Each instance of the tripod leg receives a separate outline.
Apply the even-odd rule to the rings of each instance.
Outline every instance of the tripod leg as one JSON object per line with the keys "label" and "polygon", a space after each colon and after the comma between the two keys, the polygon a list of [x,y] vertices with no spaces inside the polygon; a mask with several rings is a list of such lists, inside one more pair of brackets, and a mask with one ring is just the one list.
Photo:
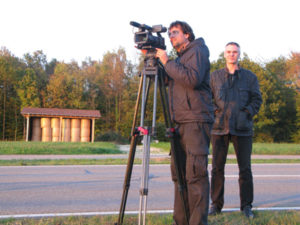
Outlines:
{"label": "tripod leg", "polygon": [[141,76],[139,85],[137,98],[135,107],[135,111],[132,125],[131,136],[132,137],[134,136],[136,125],[137,118],[138,112],[137,114],[138,110],[140,101],[141,92],[144,80],[144,76]]}
{"label": "tripod leg", "polygon": [[165,123],[167,130],[171,133],[169,133],[171,148],[171,154],[174,161],[175,169],[178,182],[178,188],[184,209],[185,217],[187,224],[189,224],[189,210],[187,204],[188,203],[184,200],[186,199],[184,195],[186,194],[186,184],[184,180],[184,176],[182,173],[182,167],[179,160],[179,154],[178,156],[180,144],[179,137],[176,132],[172,125],[170,112],[168,106],[168,99],[167,95],[166,90],[162,76],[160,76],[159,83],[160,94],[162,103],[165,121]]}
{"label": "tripod leg", "polygon": [[119,214],[118,221],[115,225],[122,225],[125,211],[128,193],[129,190],[131,177],[134,160],[135,156],[136,148],[137,142],[138,144],[139,137],[136,133],[136,127],[135,129],[137,117],[141,92],[142,88],[143,80],[144,82],[143,76],[141,76],[138,92],[137,100],[136,101],[135,110],[132,127],[131,134],[131,139],[130,148],[125,176],[123,190],[122,199],[121,201]]}
{"label": "tripod leg", "polygon": [[123,222],[124,215],[127,199],[130,183],[132,171],[135,156],[137,141],[138,143],[138,139],[137,137],[133,137],[131,140],[131,144],[130,151],[129,155],[128,160],[125,178],[124,182],[123,193],[120,207],[119,216],[118,222],[117,225],[121,225]]}
{"label": "tripod leg", "polygon": [[[143,219],[143,224],[145,224],[147,207],[148,184],[149,176],[149,170],[150,148],[150,142],[152,133],[149,128],[147,129],[143,128],[146,132],[144,133],[143,142],[143,151],[142,170],[141,183],[140,192],[139,213],[139,222],[138,224],[140,225]],[[146,106],[148,98],[149,91],[151,84],[151,79],[150,77],[145,75],[147,79],[147,88],[145,84],[143,86],[142,107],[141,120],[141,127],[145,126],[144,125],[144,122]],[[156,104],[156,100],[154,95],[154,105]],[[156,114],[153,111],[154,115]]]}
{"label": "tripod leg", "polygon": [[149,177],[149,169],[150,149],[150,137],[149,128],[148,131],[146,135],[144,135],[143,142],[143,153],[142,168],[141,183],[140,190],[139,219],[139,223],[137,224],[141,225],[141,221],[143,220],[143,224],[145,224],[145,220],[147,208],[148,185]]}

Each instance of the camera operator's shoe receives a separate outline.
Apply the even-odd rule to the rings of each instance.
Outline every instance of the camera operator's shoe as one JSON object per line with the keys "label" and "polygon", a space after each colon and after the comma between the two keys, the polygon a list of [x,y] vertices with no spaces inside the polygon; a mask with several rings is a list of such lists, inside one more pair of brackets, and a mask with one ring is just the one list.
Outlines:
{"label": "camera operator's shoe", "polygon": [[243,210],[242,211],[245,216],[250,219],[253,219],[254,217],[254,215],[250,206],[245,206]]}
{"label": "camera operator's shoe", "polygon": [[209,210],[208,214],[209,216],[213,216],[221,213],[221,210],[216,207],[217,206],[212,205]]}

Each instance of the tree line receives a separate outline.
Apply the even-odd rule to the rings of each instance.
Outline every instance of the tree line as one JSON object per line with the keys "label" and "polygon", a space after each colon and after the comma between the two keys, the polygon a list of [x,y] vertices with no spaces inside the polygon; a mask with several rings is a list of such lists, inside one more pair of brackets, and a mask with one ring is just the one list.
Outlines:
{"label": "tree line", "polygon": [[[87,59],[79,64],[75,61],[68,63],[54,59],[49,61],[46,55],[41,51],[26,54],[21,58],[15,56],[3,46],[0,51],[0,140],[24,140],[24,134],[25,120],[20,113],[23,107],[86,109],[100,110],[102,119],[96,120],[95,133],[99,137],[112,133],[129,139],[139,83],[139,74],[143,67],[143,59],[141,55],[139,64],[134,64],[126,58],[126,53],[123,48],[107,52],[101,60]],[[255,122],[254,130],[255,134],[254,140],[261,142],[300,142],[300,53],[292,52],[289,57],[280,57],[268,62],[258,62],[251,60],[245,53],[240,62],[241,66],[252,71],[257,75],[262,93],[263,101],[259,114],[254,118]],[[158,140],[165,140],[162,108],[158,100],[157,120]],[[219,58],[211,63],[211,71],[224,67],[225,63],[224,57],[221,53]],[[151,112],[152,102],[150,97],[147,106]]]}

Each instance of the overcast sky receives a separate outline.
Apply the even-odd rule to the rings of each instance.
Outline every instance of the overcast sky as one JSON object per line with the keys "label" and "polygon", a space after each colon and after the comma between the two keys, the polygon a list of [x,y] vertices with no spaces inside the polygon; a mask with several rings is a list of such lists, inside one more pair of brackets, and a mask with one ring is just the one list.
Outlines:
{"label": "overcast sky", "polygon": [[[211,55],[210,60],[216,60],[227,42],[236,40],[241,46],[242,52],[246,52],[252,60],[265,62],[281,56],[288,56],[291,51],[300,52],[300,1],[296,0],[197,0],[146,0],[23,0],[0,0],[0,46],[5,47],[16,56],[21,57],[26,53],[32,53],[37,50],[42,50],[47,56],[49,62],[53,57],[61,61],[69,62],[73,59],[79,63],[89,57],[99,61],[107,51],[116,51],[120,46],[124,47],[130,60],[136,64],[138,51],[134,47],[133,35],[135,30],[129,24],[130,20],[151,25],[161,24],[168,27],[170,23],[176,20],[186,21],[193,29],[196,37],[203,37],[208,45]],[[166,39],[167,49],[172,50],[166,33],[162,33]]]}

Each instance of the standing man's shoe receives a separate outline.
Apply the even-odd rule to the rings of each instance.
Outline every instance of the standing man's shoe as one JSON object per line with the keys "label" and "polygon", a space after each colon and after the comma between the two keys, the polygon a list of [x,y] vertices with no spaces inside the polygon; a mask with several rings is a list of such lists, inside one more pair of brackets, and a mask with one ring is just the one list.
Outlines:
{"label": "standing man's shoe", "polygon": [[209,210],[208,215],[213,216],[218,214],[221,213],[221,210],[216,207],[213,205],[212,205]]}
{"label": "standing man's shoe", "polygon": [[242,212],[243,212],[243,213],[247,218],[252,219],[254,218],[254,215],[250,206],[245,206]]}

